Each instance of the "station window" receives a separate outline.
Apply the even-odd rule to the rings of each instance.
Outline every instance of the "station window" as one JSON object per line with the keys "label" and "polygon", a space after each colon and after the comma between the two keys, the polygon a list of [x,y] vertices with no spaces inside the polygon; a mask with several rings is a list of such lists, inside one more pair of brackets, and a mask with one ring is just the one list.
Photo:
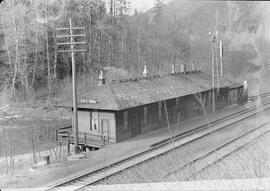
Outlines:
{"label": "station window", "polygon": [[176,107],[175,105],[176,111],[177,116],[180,109],[180,100],[179,102],[180,98],[178,98],[180,97],[176,98]]}
{"label": "station window", "polygon": [[230,106],[232,102],[232,92],[230,90],[228,94],[228,100]]}
{"label": "station window", "polygon": [[233,89],[231,92],[231,99],[230,97],[231,101],[231,104],[234,104],[235,102],[235,91]]}
{"label": "station window", "polygon": [[213,95],[213,91],[209,92],[209,98],[212,102]]}
{"label": "station window", "polygon": [[109,136],[109,119],[101,119],[101,130],[102,128],[101,134],[108,138]]}
{"label": "station window", "polygon": [[92,125],[92,131],[96,131],[99,132],[98,123],[98,119],[92,119],[92,123],[93,127]]}
{"label": "station window", "polygon": [[236,89],[235,92],[235,103],[237,103],[238,93],[238,89]]}
{"label": "station window", "polygon": [[123,130],[126,131],[128,130],[128,111],[124,111],[123,114]]}
{"label": "station window", "polygon": [[199,106],[194,102],[192,104],[192,108],[194,111],[198,111],[200,108],[201,107],[197,107]]}
{"label": "station window", "polygon": [[160,120],[162,117],[162,102],[159,102],[158,105],[158,114]]}
{"label": "station window", "polygon": [[197,109],[195,102],[193,102],[192,105],[192,109],[195,110]]}
{"label": "station window", "polygon": [[176,98],[176,108],[178,108],[179,102],[179,98]]}
{"label": "station window", "polygon": [[232,89],[231,94],[231,101],[233,104],[234,98],[234,91]]}
{"label": "station window", "polygon": [[148,121],[148,108],[146,107],[144,107],[144,125],[147,125]]}

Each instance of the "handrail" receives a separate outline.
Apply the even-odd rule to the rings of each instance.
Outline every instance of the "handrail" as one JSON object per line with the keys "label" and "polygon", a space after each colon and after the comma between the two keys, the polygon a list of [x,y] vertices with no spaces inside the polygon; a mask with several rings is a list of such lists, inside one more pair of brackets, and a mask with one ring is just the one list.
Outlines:
{"label": "handrail", "polygon": [[[102,136],[104,135],[96,134],[86,133],[82,132],[78,132],[79,143],[85,145],[90,144],[88,143],[92,144],[96,142],[99,145],[103,147],[105,144],[105,143],[109,141],[108,137]],[[56,130],[56,141],[60,140],[62,141],[64,140],[69,141],[73,142],[72,141],[74,137],[71,132],[72,132],[72,127],[66,127],[64,128],[60,128]]]}
{"label": "handrail", "polygon": [[58,128],[58,130],[71,129],[72,129],[72,126],[64,126],[66,127],[62,127]]}

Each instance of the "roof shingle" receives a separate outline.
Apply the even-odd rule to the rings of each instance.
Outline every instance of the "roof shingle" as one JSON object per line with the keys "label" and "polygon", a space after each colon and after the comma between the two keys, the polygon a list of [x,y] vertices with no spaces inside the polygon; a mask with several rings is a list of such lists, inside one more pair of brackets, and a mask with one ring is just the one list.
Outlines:
{"label": "roof shingle", "polygon": [[[157,102],[174,98],[197,93],[213,89],[212,88],[212,82],[211,75],[201,72],[194,72],[196,73],[181,74],[167,75],[155,77],[144,78],[136,80],[131,80],[123,82],[113,83],[102,86],[88,91],[82,95],[78,95],[78,108],[96,109],[103,110],[122,110],[130,108]],[[224,78],[220,81],[220,88],[226,87],[239,86],[240,84],[229,80]],[[79,99],[87,99],[96,100],[98,103],[86,104],[81,104]],[[59,106],[68,107],[72,107],[71,99],[60,104]]]}

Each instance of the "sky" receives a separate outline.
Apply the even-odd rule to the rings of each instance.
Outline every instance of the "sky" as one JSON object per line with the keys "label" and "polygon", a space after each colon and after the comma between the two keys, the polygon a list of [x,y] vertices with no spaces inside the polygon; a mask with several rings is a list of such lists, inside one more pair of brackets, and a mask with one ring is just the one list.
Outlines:
{"label": "sky", "polygon": [[[144,12],[153,7],[154,5],[155,0],[130,0],[131,4],[131,8],[134,9],[136,9],[141,12]],[[166,3],[172,0],[164,0],[164,3]]]}

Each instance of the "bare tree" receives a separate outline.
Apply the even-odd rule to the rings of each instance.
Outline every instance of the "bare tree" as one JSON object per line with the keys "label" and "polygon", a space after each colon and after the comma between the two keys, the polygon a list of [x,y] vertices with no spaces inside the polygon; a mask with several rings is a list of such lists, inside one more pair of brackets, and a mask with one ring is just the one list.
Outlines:
{"label": "bare tree", "polygon": [[34,125],[35,125],[35,121],[33,117],[32,118],[31,123],[32,121],[31,127],[31,131],[30,136],[31,136],[30,138],[32,150],[34,164],[38,163],[37,162],[36,153],[36,141],[37,143],[36,137],[36,133]]}
{"label": "bare tree", "polygon": [[7,174],[9,169],[8,160],[8,150],[7,141],[7,137],[5,127],[5,123],[4,121],[2,125],[3,139],[3,147],[5,159],[6,171]]}
{"label": "bare tree", "polygon": [[48,82],[49,98],[51,95],[51,76],[50,61],[49,46],[48,28],[48,2],[46,4],[46,51],[47,67],[48,75],[47,79],[48,77],[47,82]]}

